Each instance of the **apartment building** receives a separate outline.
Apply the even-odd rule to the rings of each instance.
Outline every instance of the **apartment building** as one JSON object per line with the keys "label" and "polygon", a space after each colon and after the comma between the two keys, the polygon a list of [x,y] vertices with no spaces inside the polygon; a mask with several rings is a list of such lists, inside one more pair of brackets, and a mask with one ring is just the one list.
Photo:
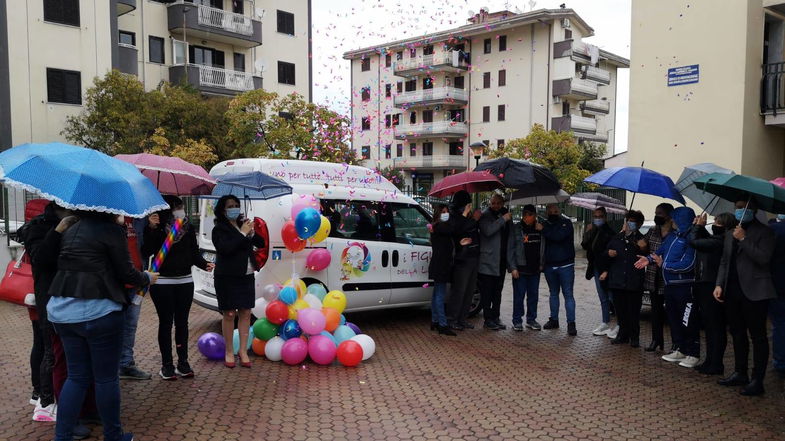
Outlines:
{"label": "apartment building", "polygon": [[[719,8],[715,2],[701,1],[682,4],[633,0],[632,11],[629,133],[628,165],[644,165],[677,179],[686,165],[704,162],[712,162],[737,172],[767,179],[785,175],[785,1],[759,0],[725,0]],[[661,199],[639,195],[634,202],[649,215]]]}
{"label": "apartment building", "polygon": [[27,142],[50,142],[64,139],[60,134],[67,116],[81,112],[85,90],[91,86],[94,78],[114,69],[139,78],[148,90],[156,88],[162,81],[186,82],[205,94],[231,96],[260,87],[281,94],[298,93],[311,101],[311,0],[297,0],[15,0],[0,2],[0,149]]}
{"label": "apartment building", "polygon": [[404,173],[407,187],[423,193],[446,175],[473,168],[476,164],[468,145],[481,140],[492,150],[509,140],[526,136],[534,123],[550,129],[573,132],[578,140],[606,143],[612,153],[615,118],[617,69],[629,67],[629,60],[582,42],[595,31],[572,9],[544,9],[525,13],[483,11],[470,17],[466,25],[414,38],[346,52],[343,57],[351,62],[351,104],[353,129],[352,146],[370,167],[392,167]]}

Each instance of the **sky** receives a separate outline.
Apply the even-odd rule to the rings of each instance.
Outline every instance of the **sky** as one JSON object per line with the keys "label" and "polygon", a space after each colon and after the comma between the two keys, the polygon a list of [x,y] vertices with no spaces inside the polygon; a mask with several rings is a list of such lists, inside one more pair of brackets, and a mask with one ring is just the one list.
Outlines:
{"label": "sky", "polygon": [[[515,12],[527,12],[533,9],[556,9],[562,3],[576,11],[595,31],[595,36],[584,40],[603,49],[628,58],[630,49],[630,0],[534,0],[519,1],[483,0],[312,0],[313,28],[313,102],[326,105],[334,110],[349,114],[351,91],[349,61],[342,58],[344,52],[360,48],[462,26],[471,14],[486,6],[490,12],[506,9]],[[618,78],[617,114],[615,136],[616,154],[627,149],[629,70],[620,68]]]}

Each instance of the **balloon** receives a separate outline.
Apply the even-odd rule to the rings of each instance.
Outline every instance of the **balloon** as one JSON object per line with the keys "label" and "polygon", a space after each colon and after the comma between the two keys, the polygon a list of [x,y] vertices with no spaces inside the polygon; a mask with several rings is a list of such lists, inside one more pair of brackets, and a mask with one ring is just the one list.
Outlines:
{"label": "balloon", "polygon": [[326,331],[322,331],[319,335],[321,335],[329,338],[333,344],[337,347],[338,346],[338,342],[336,341],[334,336],[329,332],[325,330]]}
{"label": "balloon", "polygon": [[[240,349],[240,340],[239,329],[235,329],[233,333],[233,350],[235,354],[239,353]],[[246,351],[251,349],[252,343],[253,334],[252,329],[249,329],[249,334],[246,347]]]}
{"label": "balloon", "polygon": [[331,224],[328,218],[324,216],[320,216],[320,224],[319,228],[315,234],[310,238],[313,243],[317,243],[321,242],[326,239],[329,235],[331,231]]}
{"label": "balloon", "polygon": [[258,338],[254,338],[252,342],[252,346],[251,346],[253,353],[257,355],[257,356],[261,356],[265,355],[265,351],[266,341]]}
{"label": "balloon", "polygon": [[371,337],[366,334],[362,334],[354,336],[349,340],[359,343],[363,350],[363,356],[362,360],[366,360],[373,356],[375,352],[376,346],[374,341]]}
{"label": "balloon", "polygon": [[322,335],[318,335],[311,337],[308,343],[308,353],[311,359],[316,363],[320,365],[327,365],[333,362],[335,358],[337,350],[336,346],[329,338]]}
{"label": "balloon", "polygon": [[328,250],[323,248],[318,248],[320,249],[315,249],[310,252],[306,259],[306,267],[313,271],[322,271],[330,266],[331,260],[331,254]]}
{"label": "balloon", "polygon": [[287,320],[288,316],[288,308],[286,304],[279,300],[276,300],[268,304],[265,311],[265,315],[267,319],[272,323],[278,325],[282,324]]}
{"label": "balloon", "polygon": [[290,220],[286,222],[282,228],[281,233],[282,240],[287,249],[292,252],[298,252],[305,248],[306,244],[306,241],[299,238],[293,221]]}
{"label": "balloon", "polygon": [[273,284],[268,284],[263,287],[262,292],[262,296],[267,302],[271,302],[277,299],[281,288],[280,288]]}
{"label": "balloon", "polygon": [[251,310],[252,314],[257,318],[261,318],[265,316],[265,310],[267,306],[268,302],[265,298],[261,297],[255,300],[255,306]]}
{"label": "balloon", "polygon": [[337,290],[334,290],[329,292],[322,301],[324,307],[334,308],[339,314],[343,312],[346,307],[347,302],[345,294],[341,291]]}
{"label": "balloon", "polygon": [[296,320],[287,320],[281,328],[281,336],[285,341],[290,339],[299,337],[302,333],[301,329]]}
{"label": "balloon", "polygon": [[357,341],[348,340],[339,344],[337,351],[337,356],[338,360],[343,366],[350,367],[358,365],[361,361],[363,357],[363,350],[361,346]]}
{"label": "balloon", "polygon": [[342,313],[340,316],[340,325],[344,325],[348,322],[347,321],[344,315]]}
{"label": "balloon", "polygon": [[304,209],[308,208],[312,208],[320,212],[321,206],[319,200],[312,195],[300,195],[292,192],[292,199],[291,218],[296,219],[297,215]]}
{"label": "balloon", "polygon": [[306,302],[310,308],[313,308],[318,310],[321,309],[322,305],[321,301],[318,297],[313,294],[306,294],[303,298],[302,300]]}
{"label": "balloon", "polygon": [[326,320],[325,329],[330,332],[332,332],[339,326],[340,318],[340,314],[333,308],[325,308],[323,307],[321,311],[324,315]]}
{"label": "balloon", "polygon": [[[304,361],[308,353],[308,344],[303,339],[297,338],[286,340],[282,347],[281,352],[282,361],[289,365],[295,365]],[[360,347],[360,353],[362,350]]]}
{"label": "balloon", "polygon": [[275,325],[265,318],[260,318],[262,319],[257,319],[252,328],[254,336],[259,339],[266,341],[276,336],[279,330],[279,326]]}
{"label": "balloon", "polygon": [[308,294],[312,294],[318,298],[321,302],[326,295],[327,291],[325,287],[320,283],[315,283],[308,286],[306,292]]}
{"label": "balloon", "polygon": [[319,229],[321,225],[321,216],[318,210],[311,208],[304,208],[300,210],[295,218],[295,226],[298,236],[302,239],[307,239],[313,236]]}
{"label": "balloon", "polygon": [[348,322],[346,322],[345,325],[352,329],[355,333],[357,335],[363,334],[362,333],[359,327],[352,323]]}
{"label": "balloon", "polygon": [[308,308],[311,306],[303,299],[299,299],[291,306],[297,311],[298,311],[302,309]]}
{"label": "balloon", "polygon": [[284,284],[284,286],[292,287],[296,289],[298,298],[300,298],[306,293],[307,289],[305,284],[302,280],[298,278],[288,279]]}
{"label": "balloon", "polygon": [[281,337],[276,336],[266,342],[264,354],[267,358],[272,361],[280,361],[282,358],[282,347],[285,342]]}
{"label": "balloon", "polygon": [[318,309],[306,308],[298,311],[298,322],[303,332],[309,335],[315,335],[319,334],[324,330],[326,321],[325,316]]}
{"label": "balloon", "polygon": [[349,327],[345,325],[342,325],[337,327],[333,334],[335,338],[339,345],[343,342],[350,339],[356,335],[354,331]]}
{"label": "balloon", "polygon": [[297,292],[295,288],[291,286],[286,286],[279,292],[279,300],[288,305],[292,304],[296,301],[298,297]]}
{"label": "balloon", "polygon": [[209,332],[200,336],[197,343],[198,349],[204,356],[210,360],[216,360],[223,359],[225,354],[225,342],[223,336],[213,332]]}
{"label": "balloon", "polygon": [[296,320],[297,316],[297,311],[292,304],[288,308],[288,314],[287,319],[290,320]]}

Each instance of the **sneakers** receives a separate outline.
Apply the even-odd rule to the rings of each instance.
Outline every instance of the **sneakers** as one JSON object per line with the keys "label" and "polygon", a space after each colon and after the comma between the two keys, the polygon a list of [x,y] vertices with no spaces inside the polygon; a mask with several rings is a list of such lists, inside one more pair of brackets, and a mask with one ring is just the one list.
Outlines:
{"label": "sneakers", "polygon": [[193,378],[195,374],[188,362],[179,362],[175,370],[176,375],[182,378]]}
{"label": "sneakers", "polygon": [[596,336],[602,336],[607,334],[610,329],[610,326],[606,323],[602,323],[601,325],[596,328],[592,331],[592,334]]}
{"label": "sneakers", "polygon": [[56,420],[57,404],[53,403],[45,407],[41,407],[39,402],[34,411],[33,421],[44,422],[55,422]]}
{"label": "sneakers", "polygon": [[171,381],[175,380],[177,379],[176,372],[174,366],[170,365],[166,365],[168,366],[163,366],[159,372],[160,377],[164,380]]}
{"label": "sneakers", "polygon": [[559,328],[559,324],[558,320],[550,319],[549,319],[543,327],[543,329],[549,330],[550,329],[557,329]]}
{"label": "sneakers", "polygon": [[577,330],[575,322],[569,322],[568,325],[568,335],[571,336],[576,336],[577,334]]}
{"label": "sneakers", "polygon": [[609,339],[613,339],[617,338],[619,331],[619,327],[618,325],[611,328],[609,326],[609,328],[606,334],[605,334]]}
{"label": "sneakers", "polygon": [[33,392],[29,401],[30,404],[34,406],[38,406],[40,399],[39,395],[37,393]]}
{"label": "sneakers", "polygon": [[496,331],[501,329],[497,323],[493,321],[485,321],[483,326],[485,329],[494,330]]}
{"label": "sneakers", "polygon": [[122,435],[121,440],[122,441],[133,441],[134,439],[133,434],[131,433],[126,433]]}
{"label": "sneakers", "polygon": [[542,327],[536,320],[526,321],[526,328],[533,330],[539,331],[543,328]]}
{"label": "sneakers", "polygon": [[77,424],[72,431],[72,436],[74,440],[80,440],[85,439],[91,436],[92,430],[88,427],[83,424]]}
{"label": "sneakers", "polygon": [[699,362],[699,358],[697,357],[691,356],[687,356],[679,363],[679,367],[680,366],[688,368],[694,368]]}
{"label": "sneakers", "polygon": [[523,331],[524,328],[522,324],[520,323],[517,323],[513,324],[513,330],[518,332]]}
{"label": "sneakers", "polygon": [[152,375],[138,368],[134,365],[126,367],[121,367],[119,373],[119,379],[136,380],[150,380]]}
{"label": "sneakers", "polygon": [[661,358],[666,361],[671,362],[677,362],[685,359],[686,357],[684,354],[677,350],[676,350],[671,353],[663,356]]}

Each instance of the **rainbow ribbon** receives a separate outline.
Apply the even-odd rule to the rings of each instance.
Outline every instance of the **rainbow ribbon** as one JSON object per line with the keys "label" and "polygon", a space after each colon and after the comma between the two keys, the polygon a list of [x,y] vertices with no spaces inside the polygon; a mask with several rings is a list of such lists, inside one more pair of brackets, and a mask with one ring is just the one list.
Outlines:
{"label": "rainbow ribbon", "polygon": [[164,260],[172,246],[175,238],[181,230],[184,223],[184,219],[175,219],[170,231],[164,241],[163,245],[156,255],[152,263],[151,270],[153,272],[158,272]]}

